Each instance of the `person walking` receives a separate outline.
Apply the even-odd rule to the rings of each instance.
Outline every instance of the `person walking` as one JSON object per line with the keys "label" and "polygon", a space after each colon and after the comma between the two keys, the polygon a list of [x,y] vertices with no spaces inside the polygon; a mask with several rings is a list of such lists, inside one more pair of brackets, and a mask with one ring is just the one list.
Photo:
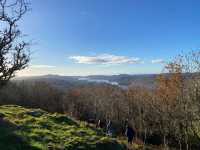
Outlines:
{"label": "person walking", "polygon": [[112,124],[110,120],[109,120],[106,127],[106,132],[108,136],[112,136]]}
{"label": "person walking", "polygon": [[102,127],[101,124],[101,120],[99,119],[96,125],[96,128],[101,128]]}
{"label": "person walking", "polygon": [[135,132],[133,128],[129,125],[127,125],[125,134],[126,134],[128,142],[128,144],[132,144],[133,140],[133,139],[135,136]]}

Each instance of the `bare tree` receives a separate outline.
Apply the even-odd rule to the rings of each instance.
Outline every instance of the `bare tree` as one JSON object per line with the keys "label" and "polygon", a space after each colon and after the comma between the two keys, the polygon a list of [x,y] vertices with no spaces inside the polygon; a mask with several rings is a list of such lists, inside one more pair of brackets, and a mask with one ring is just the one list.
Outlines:
{"label": "bare tree", "polygon": [[6,84],[15,74],[18,71],[23,69],[28,66],[29,58],[29,51],[28,47],[29,43],[25,42],[26,41],[21,40],[22,36],[20,29],[18,27],[18,23],[24,15],[28,10],[28,3],[24,0],[0,0],[0,88]]}

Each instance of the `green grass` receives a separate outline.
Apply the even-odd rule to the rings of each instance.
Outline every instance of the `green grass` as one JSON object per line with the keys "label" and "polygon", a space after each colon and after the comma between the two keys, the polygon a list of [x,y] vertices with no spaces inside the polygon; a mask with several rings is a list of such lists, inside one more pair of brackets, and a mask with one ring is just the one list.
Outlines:
{"label": "green grass", "polygon": [[51,114],[42,110],[38,109],[28,109],[20,106],[12,105],[5,105],[0,107],[0,117],[4,119],[0,119],[0,150],[62,150],[124,150],[125,148],[124,144],[120,144],[116,139],[105,136],[101,130],[97,130],[89,126],[87,123],[74,120],[64,115],[55,113]]}

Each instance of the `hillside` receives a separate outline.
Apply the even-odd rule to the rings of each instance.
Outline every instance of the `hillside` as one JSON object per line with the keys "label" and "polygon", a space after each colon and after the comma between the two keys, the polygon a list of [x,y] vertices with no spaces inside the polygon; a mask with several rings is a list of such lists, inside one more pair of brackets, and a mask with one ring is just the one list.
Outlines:
{"label": "hillside", "polygon": [[[157,78],[159,74],[138,74],[134,75],[128,74],[121,74],[119,75],[100,75],[80,76],[69,76],[51,75],[37,76],[21,77],[17,77],[12,80],[16,82],[19,81],[24,81],[29,82],[42,81],[46,82],[55,87],[61,90],[65,90],[70,88],[74,88],[83,86],[87,86],[103,84],[120,87],[124,89],[126,89],[130,86],[136,86],[149,88],[151,89],[155,87],[156,79]],[[184,73],[183,76],[185,79],[189,79],[192,77],[198,76],[200,74],[198,73],[191,73],[193,74],[188,73]],[[168,77],[171,74],[165,73],[164,76]]]}
{"label": "hillside", "polygon": [[124,88],[126,88],[131,85],[138,86],[142,86],[150,88],[154,87],[156,76],[157,78],[157,74],[153,74],[129,75],[124,74],[120,75],[103,75],[83,76],[69,76],[49,75],[32,77],[17,77],[13,80],[16,81],[22,81],[22,80],[31,82],[36,81],[44,81],[51,84],[52,85],[57,88],[62,89],[66,89],[74,87],[78,87],[87,85],[104,84],[108,84],[118,86]]}
{"label": "hillside", "polygon": [[47,112],[39,109],[28,109],[20,106],[12,105],[5,105],[0,107],[0,149],[3,150],[52,150],[88,150],[121,150],[125,149],[123,145],[119,144],[115,139],[107,137],[103,134],[101,130],[97,130],[87,125],[86,123],[77,121],[63,115],[55,113],[53,114]]}

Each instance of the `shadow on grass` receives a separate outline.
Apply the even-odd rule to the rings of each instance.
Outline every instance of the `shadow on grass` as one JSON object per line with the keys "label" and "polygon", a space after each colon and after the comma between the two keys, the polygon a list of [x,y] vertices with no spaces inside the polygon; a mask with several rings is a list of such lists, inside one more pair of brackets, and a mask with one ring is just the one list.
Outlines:
{"label": "shadow on grass", "polygon": [[127,149],[125,145],[122,145],[118,143],[115,141],[110,141],[108,142],[104,141],[104,142],[96,144],[96,146],[95,150],[126,150]]}
{"label": "shadow on grass", "polygon": [[0,117],[0,150],[39,150],[39,149],[30,145],[29,142],[24,139],[16,134],[15,131],[19,130],[18,129],[18,127],[10,122],[9,122],[6,120]]}
{"label": "shadow on grass", "polygon": [[51,118],[55,123],[59,124],[64,123],[68,125],[71,125],[78,126],[78,123],[74,121],[66,116],[62,115],[57,115],[59,116],[55,116]]}

